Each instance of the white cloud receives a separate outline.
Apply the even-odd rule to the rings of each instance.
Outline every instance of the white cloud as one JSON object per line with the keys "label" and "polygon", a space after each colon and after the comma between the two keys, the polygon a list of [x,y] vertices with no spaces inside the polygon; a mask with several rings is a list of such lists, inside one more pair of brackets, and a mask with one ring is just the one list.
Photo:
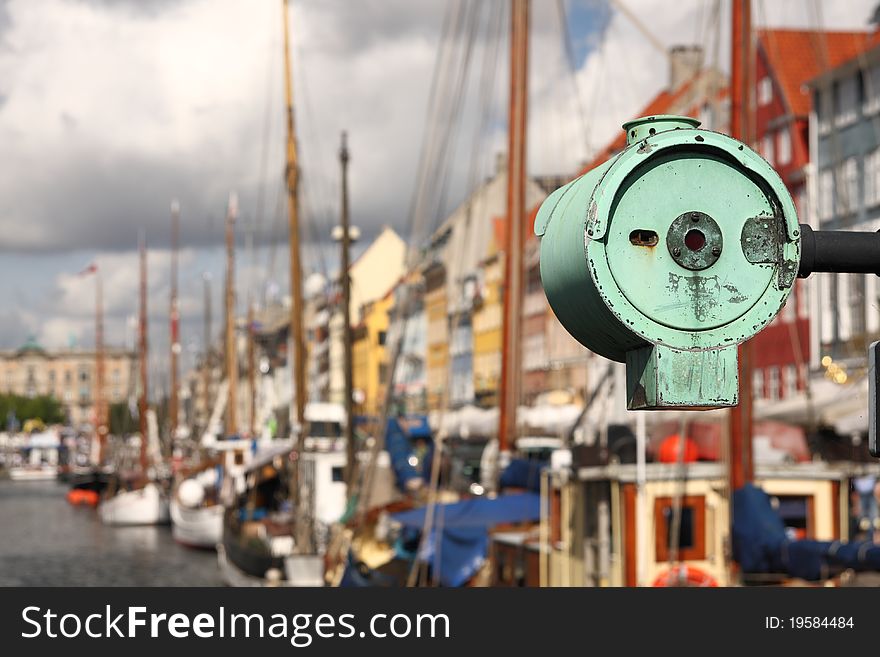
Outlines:
{"label": "white cloud", "polygon": [[[599,148],[615,137],[623,122],[632,118],[668,83],[668,66],[666,58],[625,14],[615,10],[600,48],[588,56],[577,74],[578,84],[587,113],[589,143],[593,149]],[[730,2],[721,2],[720,22],[713,24],[711,20],[713,3],[706,0],[678,0],[672,8],[665,0],[628,0],[624,3],[639,19],[655,38],[667,47],[680,44],[696,43],[705,47],[707,63],[729,72],[730,48]],[[577,135],[582,134],[574,109],[570,82],[564,79],[548,85],[544,79],[543,94],[532,96],[533,109],[530,130],[531,163],[534,170],[540,172],[573,171],[587,153]],[[756,28],[764,27],[841,30],[869,30],[867,21],[875,5],[875,0],[852,0],[847,2],[800,0],[754,0],[753,19]],[[541,84],[541,73],[533,70],[532,84],[535,89]]]}
{"label": "white cloud", "polygon": [[[94,344],[96,295],[96,274],[81,274],[77,272],[66,272],[56,275],[55,289],[51,294],[55,315],[48,318],[38,326],[39,341],[49,347],[62,347],[72,342],[86,346]],[[101,253],[94,260],[100,273],[103,289],[103,304],[105,323],[105,342],[119,346],[133,344],[133,335],[129,319],[138,313],[140,283],[139,256],[137,252]],[[151,335],[155,334],[160,344],[167,343],[167,332],[170,280],[170,251],[166,249],[147,249],[148,317]],[[190,284],[188,268],[194,262],[194,250],[186,249],[179,253],[180,272],[179,301],[182,314],[190,318],[201,312],[202,298],[198,294],[199,287]]]}
{"label": "white cloud", "polygon": [[[201,316],[201,284],[193,263],[222,242],[222,219],[229,190],[239,190],[243,217],[254,215],[258,190],[265,185],[262,231],[266,236],[278,208],[276,275],[286,272],[284,203],[276,203],[284,156],[280,4],[275,0],[183,0],[162,2],[146,13],[143,4],[61,0],[10,0],[0,15],[0,142],[5,150],[0,166],[0,248],[9,251],[65,251],[79,247],[99,254],[96,260],[106,275],[107,341],[123,342],[129,318],[137,309],[137,227],[144,226],[153,247],[168,246],[168,200],[178,196],[182,203],[182,243],[190,249],[189,280],[181,279],[181,306],[193,336]],[[410,201],[445,0],[414,2],[407,0],[305,0],[293,2],[294,79],[303,171],[305,216],[323,220],[311,232],[325,239],[337,216],[339,131],[348,129],[351,149],[352,218],[367,234],[385,222],[402,226]],[[591,146],[600,147],[668,81],[666,60],[625,16],[614,11],[602,47],[588,56],[576,75]],[[571,173],[588,153],[566,67],[553,2],[533,1],[530,164],[535,173]],[[93,282],[59,273],[44,317],[31,308],[0,319],[0,325],[17,336],[25,326],[49,345],[67,344],[71,333],[84,345],[93,340]],[[627,4],[665,45],[692,41],[713,42],[705,28],[711,1],[628,0]],[[464,142],[454,166],[462,179],[475,151],[484,171],[505,148],[507,45],[501,45],[489,135],[478,146]],[[776,26],[818,27],[811,0],[755,1],[755,21]],[[156,350],[163,348],[167,305],[167,251],[150,249],[151,304]],[[838,29],[864,29],[874,1],[820,2],[822,27]],[[727,68],[729,2],[722,3],[720,66]],[[215,314],[219,316],[221,278],[214,267]],[[240,285],[254,266],[242,258],[239,267]],[[33,267],[54,267],[51,256],[35,261]],[[268,165],[263,172],[264,130]],[[255,268],[266,266],[265,249]]]}
{"label": "white cloud", "polygon": [[[284,139],[280,3],[233,0],[195,0],[170,4],[154,16],[108,10],[104,4],[50,0],[38,3],[15,0],[8,5],[12,25],[6,35],[9,47],[0,51],[0,92],[8,98],[0,113],[0,132],[5,156],[0,168],[0,228],[5,248],[40,250],[79,247],[131,248],[138,224],[164,239],[168,199],[180,195],[186,218],[182,236],[193,244],[217,243],[221,233],[206,228],[205,217],[220,214],[228,191],[240,190],[243,214],[254,213],[258,187],[267,179],[264,207],[271,213],[283,164]],[[353,151],[352,192],[361,215],[387,218],[398,210],[391,180],[405,188],[415,156],[435,43],[413,27],[418,16],[430,18],[440,5],[436,2],[412,14],[397,34],[386,30],[388,39],[353,45],[324,39],[343,18],[369,18],[377,29],[386,17],[378,3],[338,6],[336,18],[317,3],[293,3],[294,79],[305,188],[322,208],[335,199],[336,145],[340,129],[350,130]],[[268,137],[268,167],[263,167],[264,131]],[[390,184],[376,185],[375,172],[382,172]],[[346,34],[364,31],[357,19]]]}

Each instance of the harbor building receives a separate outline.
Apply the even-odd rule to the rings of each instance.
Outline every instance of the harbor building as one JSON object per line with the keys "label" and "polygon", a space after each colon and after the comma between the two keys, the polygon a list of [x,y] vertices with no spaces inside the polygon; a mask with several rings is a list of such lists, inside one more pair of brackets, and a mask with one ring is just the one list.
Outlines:
{"label": "harbor building", "polygon": [[[96,358],[94,350],[72,348],[56,350],[48,350],[30,338],[26,343],[17,349],[0,351],[0,394],[12,394],[26,397],[51,396],[60,401],[71,425],[75,426],[92,422],[96,393]],[[104,351],[105,397],[107,404],[125,402],[133,392],[136,358],[134,353],[120,348],[106,347]]]}

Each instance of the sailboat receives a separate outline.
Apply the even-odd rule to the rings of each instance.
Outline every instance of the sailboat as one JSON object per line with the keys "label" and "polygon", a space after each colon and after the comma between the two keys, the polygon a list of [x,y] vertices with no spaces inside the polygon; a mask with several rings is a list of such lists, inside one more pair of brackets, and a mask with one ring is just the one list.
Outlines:
{"label": "sailboat", "polygon": [[156,467],[150,468],[151,456],[149,452],[158,453],[158,429],[154,411],[148,411],[147,402],[147,306],[146,291],[147,271],[145,242],[142,238],[140,245],[140,323],[139,339],[141,390],[138,404],[140,431],[139,460],[140,470],[134,481],[126,482],[119,477],[107,491],[108,495],[99,505],[99,514],[103,523],[109,525],[140,525],[163,524],[169,522],[169,504],[166,490],[156,478]]}
{"label": "sailboat", "polygon": [[222,538],[224,508],[219,499],[219,491],[222,484],[223,470],[221,464],[209,465],[198,472],[182,480],[175,490],[170,503],[170,514],[172,525],[172,533],[175,541],[184,545],[200,548],[215,548]]}
{"label": "sailboat", "polygon": [[[347,462],[342,439],[344,429],[351,420],[340,404],[307,403],[306,366],[298,205],[298,169],[290,59],[288,0],[283,1],[284,55],[287,134],[287,189],[290,236],[290,285],[292,298],[289,329],[292,340],[289,361],[293,376],[291,402],[291,440],[273,441],[269,447],[256,453],[241,475],[230,486],[233,498],[226,511],[222,541],[218,546],[218,560],[225,579],[231,585],[319,586],[323,584],[322,524],[327,526],[338,518],[345,506],[345,486],[342,475]],[[227,322],[230,322],[231,305],[227,296]],[[226,376],[234,382],[235,372],[231,369]],[[227,429],[237,426],[227,419]]]}
{"label": "sailboat", "polygon": [[[386,410],[384,445],[399,494],[383,504],[375,493],[377,477],[378,451],[373,454],[368,473],[361,484],[358,513],[340,532],[339,547],[333,555],[333,570],[327,577],[339,586],[412,586],[438,583],[447,586],[472,585],[478,581],[481,568],[487,557],[488,533],[500,523],[522,527],[538,521],[540,508],[536,489],[484,497],[480,486],[467,491],[453,490],[440,471],[453,461],[446,438],[435,437],[426,419],[415,416],[392,417]],[[511,59],[507,218],[505,283],[504,348],[502,354],[503,379],[498,414],[500,451],[483,456],[497,471],[498,452],[514,448],[520,369],[520,326],[522,286],[522,225],[525,219],[525,132],[529,4],[526,0],[515,0],[511,12]],[[404,288],[399,314],[405,320],[410,293]],[[387,385],[386,409],[391,410],[394,385]],[[526,479],[538,483],[535,474],[526,466]]]}

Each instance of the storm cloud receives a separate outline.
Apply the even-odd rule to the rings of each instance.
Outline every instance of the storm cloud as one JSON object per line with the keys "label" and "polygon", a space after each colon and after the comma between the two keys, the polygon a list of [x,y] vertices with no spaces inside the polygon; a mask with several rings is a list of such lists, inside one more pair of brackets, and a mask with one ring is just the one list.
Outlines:
{"label": "storm cloud", "polygon": [[[92,286],[68,277],[92,261],[100,262],[118,292],[108,302],[108,342],[124,343],[126,318],[135,311],[137,233],[143,227],[153,253],[164,254],[169,242],[169,206],[174,197],[181,201],[181,243],[190,254],[181,276],[185,327],[198,326],[202,271],[213,271],[217,291],[223,270],[223,220],[229,191],[240,196],[239,245],[253,228],[252,241],[264,245],[250,268],[285,295],[286,221],[282,181],[285,143],[280,0],[0,0],[0,277],[0,346],[17,346],[28,332],[54,345],[72,336],[83,345],[93,340]],[[338,214],[339,178],[337,155],[339,132],[348,130],[351,155],[350,179],[353,222],[364,231],[361,247],[385,224],[405,232],[425,125],[431,79],[446,11],[462,4],[449,0],[292,0],[293,70],[308,270],[334,270],[335,250],[327,240]],[[529,115],[529,165],[533,173],[570,173],[667,83],[667,61],[629,19],[602,0],[567,1],[576,56],[574,76],[568,70],[555,1],[532,2],[531,87]],[[716,29],[708,19],[713,2],[680,0],[672,11],[664,0],[629,0],[628,7],[651,18],[649,28],[666,45],[695,42],[711,46],[720,34],[719,67],[727,68],[728,24],[725,8]],[[495,93],[486,109],[488,131],[479,142],[468,141],[473,125],[462,128],[446,204],[460,201],[474,160],[480,177],[491,173],[496,154],[505,150],[507,42],[499,43]],[[815,3],[810,0],[781,0],[757,4],[756,22],[777,26],[865,30],[875,0]],[[154,255],[150,288],[158,323],[167,306],[167,261]],[[472,77],[478,76],[483,43],[473,52]],[[481,6],[506,6],[506,0],[486,0]],[[473,103],[462,112],[476,121]],[[468,88],[471,100],[480,87],[477,81]],[[162,330],[153,344],[162,345]]]}

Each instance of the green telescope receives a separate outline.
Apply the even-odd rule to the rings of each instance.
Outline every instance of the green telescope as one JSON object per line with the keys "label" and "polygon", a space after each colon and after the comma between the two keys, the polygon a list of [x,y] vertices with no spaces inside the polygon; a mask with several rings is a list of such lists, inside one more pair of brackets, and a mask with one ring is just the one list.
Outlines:
{"label": "green telescope", "polygon": [[801,233],[794,204],[780,177],[766,161],[746,145],[724,134],[698,129],[698,120],[677,116],[649,116],[625,124],[627,147],[618,155],[555,191],[542,203],[534,228],[541,240],[540,261],[542,282],[550,305],[565,328],[590,351],[627,365],[627,397],[629,409],[712,408],[738,404],[737,346],[770,323],[784,305],[800,269]]}

